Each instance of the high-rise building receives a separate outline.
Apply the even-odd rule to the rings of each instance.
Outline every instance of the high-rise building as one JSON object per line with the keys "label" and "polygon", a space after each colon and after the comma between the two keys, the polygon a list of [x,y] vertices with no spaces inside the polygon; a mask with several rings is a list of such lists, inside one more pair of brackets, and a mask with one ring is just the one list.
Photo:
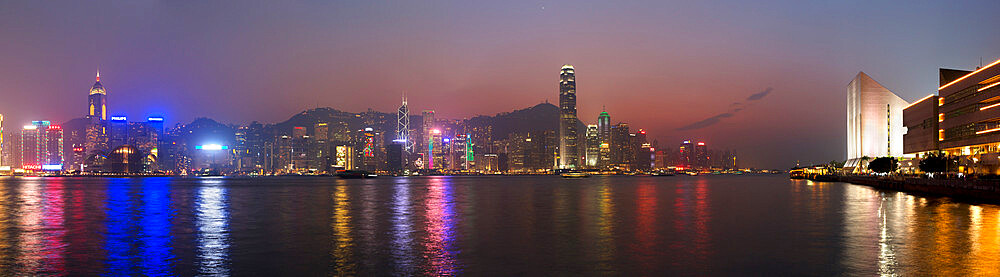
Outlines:
{"label": "high-rise building", "polygon": [[411,155],[414,149],[414,142],[410,135],[410,119],[405,95],[402,100],[402,104],[397,111],[397,127],[395,140],[403,144],[403,155],[407,156]]}
{"label": "high-rise building", "polygon": [[[611,158],[610,155],[611,131],[611,121],[610,116],[607,111],[603,109],[598,118],[598,134],[599,144],[602,150],[599,155],[597,163],[599,167],[604,168],[609,167]],[[603,151],[603,149],[607,149],[610,151]]]}
{"label": "high-rise building", "polygon": [[634,156],[631,168],[633,170],[647,170],[651,168],[653,159],[651,150],[651,145],[647,140],[646,130],[640,129],[632,137],[632,143],[631,141]]}
{"label": "high-rise building", "polygon": [[57,125],[51,125],[49,121],[33,121],[31,125],[27,125],[23,127],[20,140],[21,144],[21,168],[28,170],[52,170],[57,171],[62,170],[64,161],[63,154],[63,132],[61,127]]}
{"label": "high-rise building", "polygon": [[107,92],[100,80],[100,76],[98,71],[95,84],[90,88],[88,98],[88,113],[86,117],[89,121],[85,131],[86,135],[86,139],[84,146],[86,153],[91,154],[106,154],[105,152],[109,150],[108,143],[107,127],[106,123],[107,119]]}
{"label": "high-rise building", "polygon": [[863,72],[859,72],[855,78],[848,84],[847,145],[847,161],[844,167],[851,168],[858,168],[864,157],[875,158],[888,156],[899,157],[903,155],[903,136],[905,132],[902,116],[903,110],[908,103]]}
{"label": "high-rise building", "polygon": [[112,150],[120,146],[128,144],[129,128],[129,124],[126,116],[110,116],[111,119],[109,123],[110,130],[109,139],[109,145]]}
{"label": "high-rise building", "polygon": [[694,144],[689,140],[685,140],[679,145],[678,160],[676,166],[684,168],[692,168],[696,161],[695,155]]}
{"label": "high-rise building", "polygon": [[599,129],[598,125],[588,125],[586,135],[586,167],[591,168],[597,167],[600,156],[600,148]]}
{"label": "high-rise building", "polygon": [[564,169],[574,169],[578,167],[580,158],[577,141],[578,140],[577,123],[576,93],[575,70],[572,65],[567,64],[562,67],[560,74],[560,119],[559,142],[559,162],[558,167]]}
{"label": "high-rise building", "polygon": [[631,147],[631,135],[629,132],[629,127],[627,123],[619,123],[611,127],[610,134],[610,151],[611,161],[610,167],[628,170],[632,163],[634,158],[634,154],[633,147]]}
{"label": "high-rise building", "polygon": [[694,168],[707,168],[711,167],[710,161],[710,157],[708,148],[705,142],[701,142],[696,143],[694,147]]}

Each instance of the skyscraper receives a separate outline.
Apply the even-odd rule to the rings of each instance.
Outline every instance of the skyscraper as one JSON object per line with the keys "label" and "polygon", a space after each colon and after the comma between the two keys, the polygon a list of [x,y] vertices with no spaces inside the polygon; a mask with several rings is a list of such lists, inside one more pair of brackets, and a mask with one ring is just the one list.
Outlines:
{"label": "skyscraper", "polygon": [[631,146],[631,136],[629,132],[629,127],[627,123],[620,123],[611,127],[610,151],[611,161],[610,166],[613,168],[625,169],[626,171],[630,167],[634,158],[634,152]]}
{"label": "skyscraper", "polygon": [[397,115],[397,131],[395,139],[403,144],[403,153],[408,156],[412,153],[414,146],[414,142],[409,133],[409,129],[410,121],[407,104],[407,99],[406,101],[405,95],[402,100],[402,105],[399,107]]}
{"label": "skyscraper", "polygon": [[599,129],[597,125],[588,125],[586,135],[586,166],[589,168],[594,168],[597,166],[600,154],[600,150]]}
{"label": "skyscraper", "polygon": [[90,88],[88,98],[88,112],[87,117],[89,120],[86,130],[85,152],[90,154],[101,153],[108,150],[108,141],[106,121],[107,121],[107,105],[106,101],[107,93],[100,80],[100,76],[98,71],[95,84]]}
{"label": "skyscraper", "polygon": [[560,75],[560,111],[559,152],[559,168],[566,169],[576,169],[579,163],[579,155],[577,142],[578,138],[577,125],[576,92],[575,71],[572,65],[567,64],[562,67]]}
{"label": "skyscraper", "polygon": [[24,126],[21,135],[21,154],[22,168],[29,170],[62,170],[63,160],[63,133],[61,127],[57,125],[51,125],[49,121],[33,121],[31,125]]}
{"label": "skyscraper", "polygon": [[599,146],[601,150],[598,158],[597,165],[602,168],[607,167],[610,163],[611,158],[610,155],[611,133],[611,124],[610,115],[603,109],[598,118],[598,134]]}
{"label": "skyscraper", "polygon": [[109,148],[112,149],[116,148],[120,146],[128,144],[129,136],[129,124],[126,116],[111,116],[111,119],[108,125],[110,126],[109,143]]}

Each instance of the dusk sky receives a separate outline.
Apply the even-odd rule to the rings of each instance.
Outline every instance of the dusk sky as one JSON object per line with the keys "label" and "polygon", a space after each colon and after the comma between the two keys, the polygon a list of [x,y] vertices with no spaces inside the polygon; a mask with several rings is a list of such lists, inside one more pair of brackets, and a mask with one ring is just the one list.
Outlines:
{"label": "dusk sky", "polygon": [[558,72],[564,63],[576,66],[579,118],[591,125],[604,105],[615,122],[627,122],[634,128],[644,128],[664,147],[675,147],[684,139],[704,140],[713,148],[738,149],[743,166],[789,168],[799,159],[804,164],[846,159],[846,84],[862,70],[909,102],[936,92],[939,67],[971,69],[1000,58],[999,1],[361,1],[137,1],[4,1],[0,9],[0,108],[7,131],[32,120],[65,121],[86,114],[87,92],[99,67],[108,95],[109,113],[138,118],[154,114],[167,116],[168,126],[206,116],[225,123],[279,122],[302,110],[324,106],[357,113],[368,108],[394,113],[405,90],[413,113],[434,108],[440,117],[461,118],[511,111],[547,101],[558,105]]}

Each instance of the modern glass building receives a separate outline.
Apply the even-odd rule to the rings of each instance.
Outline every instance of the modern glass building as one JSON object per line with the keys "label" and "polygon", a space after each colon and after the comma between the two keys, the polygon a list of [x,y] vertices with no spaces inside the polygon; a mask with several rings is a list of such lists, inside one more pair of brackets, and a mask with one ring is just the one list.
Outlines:
{"label": "modern glass building", "polygon": [[562,67],[560,74],[560,104],[559,157],[558,167],[562,169],[576,169],[579,164],[580,157],[578,149],[578,142],[576,96],[575,69],[572,65],[567,64]]}
{"label": "modern glass building", "polygon": [[850,169],[863,167],[867,157],[871,159],[888,156],[899,157],[903,156],[903,136],[906,130],[903,124],[903,110],[908,103],[863,72],[859,72],[853,80],[847,85],[848,97],[847,130],[847,161],[844,167]]}

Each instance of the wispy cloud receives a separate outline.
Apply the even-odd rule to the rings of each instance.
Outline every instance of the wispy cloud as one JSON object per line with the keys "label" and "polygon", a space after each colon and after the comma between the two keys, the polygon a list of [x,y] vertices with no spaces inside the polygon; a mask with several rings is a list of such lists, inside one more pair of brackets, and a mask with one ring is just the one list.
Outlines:
{"label": "wispy cloud", "polygon": [[745,109],[750,102],[761,100],[774,90],[770,87],[757,93],[752,94],[745,99],[746,103],[739,102],[735,102],[730,105],[730,109],[728,112],[719,114],[700,121],[695,122],[676,129],[674,130],[680,131],[695,130],[705,128],[716,124],[720,122],[725,118],[733,117],[737,113]]}

